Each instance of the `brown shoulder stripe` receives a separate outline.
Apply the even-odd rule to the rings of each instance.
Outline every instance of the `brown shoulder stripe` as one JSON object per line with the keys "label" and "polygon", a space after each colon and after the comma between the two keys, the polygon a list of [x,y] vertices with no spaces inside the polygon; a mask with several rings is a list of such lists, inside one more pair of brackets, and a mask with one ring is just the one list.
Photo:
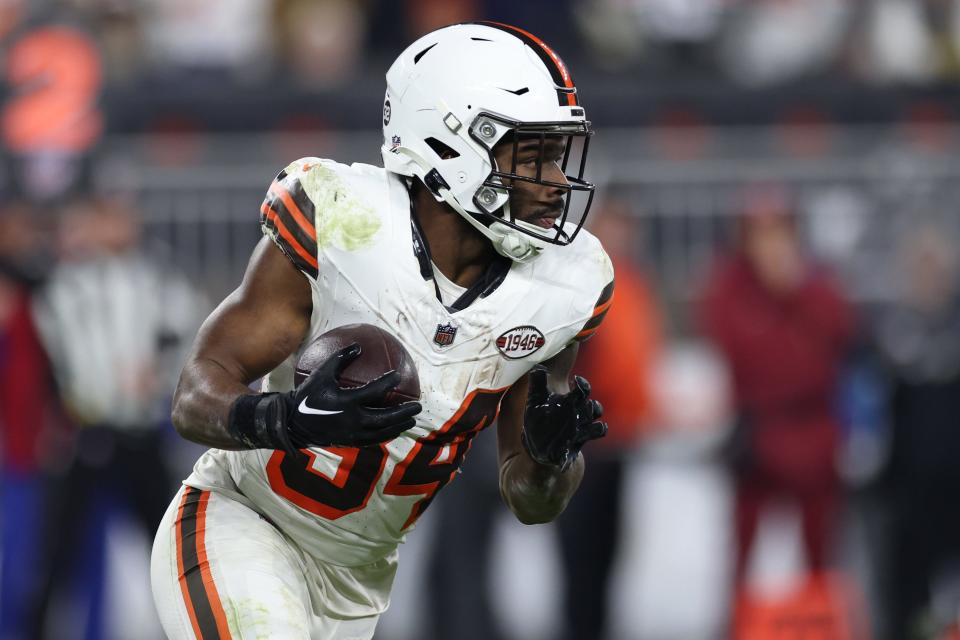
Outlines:
{"label": "brown shoulder stripe", "polygon": [[276,233],[274,239],[278,247],[298,269],[314,278],[318,277],[318,265],[316,257],[303,248],[282,220],[280,214],[264,202],[261,208],[262,224]]}
{"label": "brown shoulder stripe", "polygon": [[275,232],[275,239],[279,247],[297,268],[315,278],[318,273],[316,233],[314,223],[315,210],[313,204],[304,192],[298,180],[287,178],[281,181],[274,181],[261,207],[261,224]]}
{"label": "brown shoulder stripe", "polygon": [[594,334],[596,330],[584,330],[577,334],[573,339],[578,342],[583,342],[590,338]]}
{"label": "brown shoulder stripe", "polygon": [[607,284],[601,292],[595,305],[595,309],[594,314],[596,314],[596,309],[612,300],[615,286],[615,281],[611,279],[611,282]]}
{"label": "brown shoulder stripe", "polygon": [[611,281],[602,291],[594,307],[593,313],[575,337],[576,340],[581,341],[585,340],[591,336],[599,327],[613,302],[614,281]]}
{"label": "brown shoulder stripe", "polygon": [[294,221],[298,229],[302,232],[301,237],[305,240],[305,244],[316,241],[315,216],[315,208],[313,203],[304,191],[301,182],[297,179],[287,179],[282,182],[275,181],[271,184],[269,196],[280,199]]}

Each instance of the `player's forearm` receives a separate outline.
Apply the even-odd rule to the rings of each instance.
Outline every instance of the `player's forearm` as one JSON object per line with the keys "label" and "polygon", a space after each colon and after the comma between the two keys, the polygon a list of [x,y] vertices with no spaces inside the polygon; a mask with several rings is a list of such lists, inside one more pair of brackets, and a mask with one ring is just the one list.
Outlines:
{"label": "player's forearm", "polygon": [[184,367],[173,401],[172,421],[179,434],[186,439],[201,444],[221,449],[236,450],[248,448],[229,433],[227,426],[232,405],[239,396],[252,393],[248,387],[229,374],[225,368],[212,360],[193,360]]}
{"label": "player's forearm", "polygon": [[562,513],[581,482],[584,470],[584,462],[581,454],[567,470],[561,472],[559,468],[540,464],[531,459],[525,452],[519,452],[502,463],[500,470],[500,490],[504,500],[521,523],[526,524],[539,524],[552,521]]}

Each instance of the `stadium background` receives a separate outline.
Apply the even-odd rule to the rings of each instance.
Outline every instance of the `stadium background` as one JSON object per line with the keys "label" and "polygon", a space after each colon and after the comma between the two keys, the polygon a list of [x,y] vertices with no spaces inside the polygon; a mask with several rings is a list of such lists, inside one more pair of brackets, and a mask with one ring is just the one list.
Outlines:
{"label": "stadium background", "polygon": [[[290,160],[307,155],[378,164],[383,73],[405,44],[438,25],[481,18],[514,23],[538,34],[562,53],[597,132],[588,165],[601,190],[626,204],[636,239],[630,252],[654,290],[664,336],[654,373],[656,406],[629,455],[622,534],[613,577],[611,638],[707,639],[722,637],[731,606],[731,488],[720,454],[734,422],[724,361],[701,335],[695,309],[705,278],[758,192],[773,193],[795,217],[805,250],[830,266],[858,313],[858,353],[870,353],[876,311],[896,303],[905,279],[904,240],[920,227],[937,230],[950,279],[955,278],[960,241],[958,103],[960,68],[960,3],[955,0],[413,0],[395,2],[334,0],[48,0],[0,2],[4,161],[0,181],[4,218],[26,219],[40,249],[70,206],[93,197],[121,197],[142,221],[144,251],[185,276],[209,309],[236,284],[259,233],[256,210],[271,177]],[[854,630],[807,637],[879,637],[883,631],[884,493],[876,488],[892,443],[883,374],[868,356],[852,359],[836,395],[846,409],[837,462],[846,497],[835,564],[845,586],[843,606],[784,605],[784,619],[837,615],[853,621]],[[492,564],[493,615],[517,638],[556,638],[562,623],[556,534],[551,527],[523,528],[502,512],[498,517]],[[147,588],[145,538],[120,512],[111,522],[106,550],[106,637],[159,638]],[[805,570],[796,517],[788,506],[766,514],[752,555],[751,582],[761,602],[789,602]],[[425,558],[437,542],[430,513],[405,546],[393,604],[377,635],[384,640],[423,637],[423,618],[431,614]],[[958,619],[957,575],[945,561],[937,569],[936,628]],[[51,609],[56,637],[79,637],[85,614],[66,595]],[[163,452],[183,476],[198,451],[170,439]],[[5,501],[2,519],[15,523],[19,513]],[[468,464],[465,473],[495,473]],[[25,426],[2,424],[6,434]]]}

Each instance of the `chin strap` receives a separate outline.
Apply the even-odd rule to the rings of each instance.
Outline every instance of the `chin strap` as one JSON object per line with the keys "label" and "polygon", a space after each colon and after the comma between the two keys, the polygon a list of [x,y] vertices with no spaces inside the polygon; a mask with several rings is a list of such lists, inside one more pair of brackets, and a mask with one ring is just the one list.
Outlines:
{"label": "chin strap", "polygon": [[[442,200],[491,241],[497,253],[516,262],[525,263],[533,260],[544,250],[545,244],[523,234],[500,222],[494,222],[487,226],[471,213],[466,211],[448,188],[439,185],[434,191]],[[402,147],[398,150],[408,157],[421,168],[425,176],[432,169],[421,156],[414,151],[406,147]],[[520,221],[513,222],[519,225],[527,224]],[[503,206],[508,211],[509,203]],[[536,227],[530,225],[532,230],[537,231]]]}
{"label": "chin strap", "polygon": [[506,225],[500,222],[493,222],[489,227],[485,225],[473,215],[465,210],[448,189],[440,188],[438,193],[446,204],[450,206],[490,240],[498,253],[517,262],[528,262],[536,258],[543,250],[543,245],[532,238],[529,238]]}

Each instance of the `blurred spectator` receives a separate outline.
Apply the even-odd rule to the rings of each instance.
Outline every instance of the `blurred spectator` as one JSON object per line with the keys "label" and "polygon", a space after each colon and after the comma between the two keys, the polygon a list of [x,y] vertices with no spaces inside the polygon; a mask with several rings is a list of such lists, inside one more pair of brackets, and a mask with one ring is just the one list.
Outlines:
{"label": "blurred spectator", "polygon": [[[42,580],[33,611],[34,638],[45,638],[44,626],[49,602],[84,557],[85,529],[94,529],[94,541],[101,546],[105,528],[104,505],[119,497],[149,536],[157,526],[176,483],[167,472],[162,443],[176,368],[204,310],[192,287],[152,261],[139,246],[139,222],[129,202],[115,199],[78,203],[63,215],[60,240],[63,260],[34,300],[34,313],[43,344],[53,364],[63,402],[79,429],[66,470],[52,485],[39,571]],[[102,586],[99,582],[84,585],[94,602]],[[87,618],[100,618],[96,609]]]}
{"label": "blurred spectator", "polygon": [[616,0],[585,0],[574,5],[573,10],[575,19],[588,53],[594,64],[603,69],[613,71],[621,70],[640,59],[647,49],[646,39],[630,5]]}
{"label": "blurred spectator", "polygon": [[142,46],[144,36],[143,7],[139,2],[131,2],[127,0],[61,0],[74,6],[82,13],[85,23],[96,36],[103,57],[104,77],[108,84],[117,85],[133,82],[143,75],[148,66],[149,58],[149,50]]}
{"label": "blurred spectator", "polygon": [[855,60],[861,74],[868,79],[880,82],[924,83],[935,79],[939,66],[935,29],[949,26],[940,21],[932,22],[925,6],[931,4],[921,0],[873,0],[867,3],[867,10],[861,23],[862,41]]}
{"label": "blurred spectator", "polygon": [[[472,5],[477,19],[498,21],[508,23],[530,31],[545,42],[562,48],[564,52],[564,59],[569,62],[578,58],[580,54],[581,43],[574,28],[572,16],[572,5],[578,0],[525,0],[521,3],[514,0],[456,0],[459,4]],[[571,69],[575,82],[579,78],[576,65]],[[427,0],[433,3],[437,0]]]}
{"label": "blurred spectator", "polygon": [[159,65],[162,71],[168,68],[183,74],[202,72],[204,77],[210,75],[246,79],[266,72],[270,40],[270,19],[271,3],[263,0],[206,0],[202,2],[191,0],[146,0],[143,10],[143,22],[146,41],[151,51],[150,59]]}
{"label": "blurred spectator", "polygon": [[41,224],[27,205],[13,204],[4,207],[0,215],[0,474],[0,551],[2,558],[0,573],[0,638],[11,640],[28,637],[25,613],[35,567],[39,562],[38,535],[41,529],[44,469],[56,452],[50,444],[58,422],[51,371],[38,337],[30,311],[30,294],[43,278],[47,261]]}
{"label": "blurred spectator", "polygon": [[703,0],[696,2],[678,2],[673,0],[586,0],[573,6],[576,19],[599,66],[614,69],[639,59],[641,53],[646,54],[647,58],[672,63],[671,68],[695,70],[703,66],[710,66],[712,44],[723,20],[723,0]]}
{"label": "blurred spectator", "polygon": [[747,563],[762,510],[778,499],[798,506],[808,567],[814,574],[828,566],[840,499],[840,486],[835,463],[839,438],[839,422],[835,407],[839,372],[852,337],[853,319],[848,302],[827,276],[804,256],[795,224],[783,193],[772,189],[750,193],[741,226],[738,245],[715,269],[706,288],[701,310],[704,329],[728,361],[732,373],[739,424],[731,452],[736,494],[736,546],[735,583],[738,591],[745,586]]}
{"label": "blurred spectator", "polygon": [[647,33],[654,39],[674,44],[704,42],[714,37],[719,29],[723,0],[702,0],[698,2],[678,2],[674,0],[642,0],[634,3],[634,9],[646,28]]}
{"label": "blurred spectator", "polygon": [[875,336],[890,383],[889,413],[892,431],[889,461],[885,476],[892,516],[884,612],[887,617],[887,638],[899,640],[938,637],[949,623],[956,622],[960,603],[955,592],[946,598],[946,608],[934,606],[933,592],[944,592],[942,585],[960,580],[960,430],[957,425],[960,412],[960,273],[956,228],[923,225],[904,235],[899,252],[900,279],[896,300],[881,313]]}
{"label": "blurred spectator", "polygon": [[[481,19],[490,19],[481,9],[481,0],[406,0],[406,12],[410,37],[417,38],[429,32],[447,25]],[[526,28],[524,24],[516,24],[522,28]]]}
{"label": "blurred spectator", "polygon": [[2,0],[0,3],[0,41],[2,41],[19,23],[23,16],[25,3],[26,4],[25,0]]}
{"label": "blurred spectator", "polygon": [[562,609],[566,618],[562,637],[567,640],[600,640],[607,630],[610,577],[619,546],[624,480],[627,463],[638,445],[651,411],[651,372],[660,342],[660,317],[650,288],[636,261],[636,220],[625,203],[610,200],[594,216],[592,228],[613,261],[616,281],[613,303],[605,319],[603,329],[581,346],[574,370],[591,381],[593,397],[602,403],[609,430],[606,437],[598,441],[594,451],[584,452],[589,471],[565,511],[557,520],[565,573],[565,594]]}
{"label": "blurred spectator", "polygon": [[359,69],[366,28],[366,16],[363,3],[352,0],[280,0],[276,5],[277,41],[284,75],[291,74],[293,80],[310,88],[327,87],[347,82]]}
{"label": "blurred spectator", "polygon": [[835,62],[843,44],[852,10],[848,0],[756,0],[742,3],[737,10],[738,14],[721,41],[721,55],[730,76],[741,83],[749,85],[766,85],[784,82],[823,70]]}

